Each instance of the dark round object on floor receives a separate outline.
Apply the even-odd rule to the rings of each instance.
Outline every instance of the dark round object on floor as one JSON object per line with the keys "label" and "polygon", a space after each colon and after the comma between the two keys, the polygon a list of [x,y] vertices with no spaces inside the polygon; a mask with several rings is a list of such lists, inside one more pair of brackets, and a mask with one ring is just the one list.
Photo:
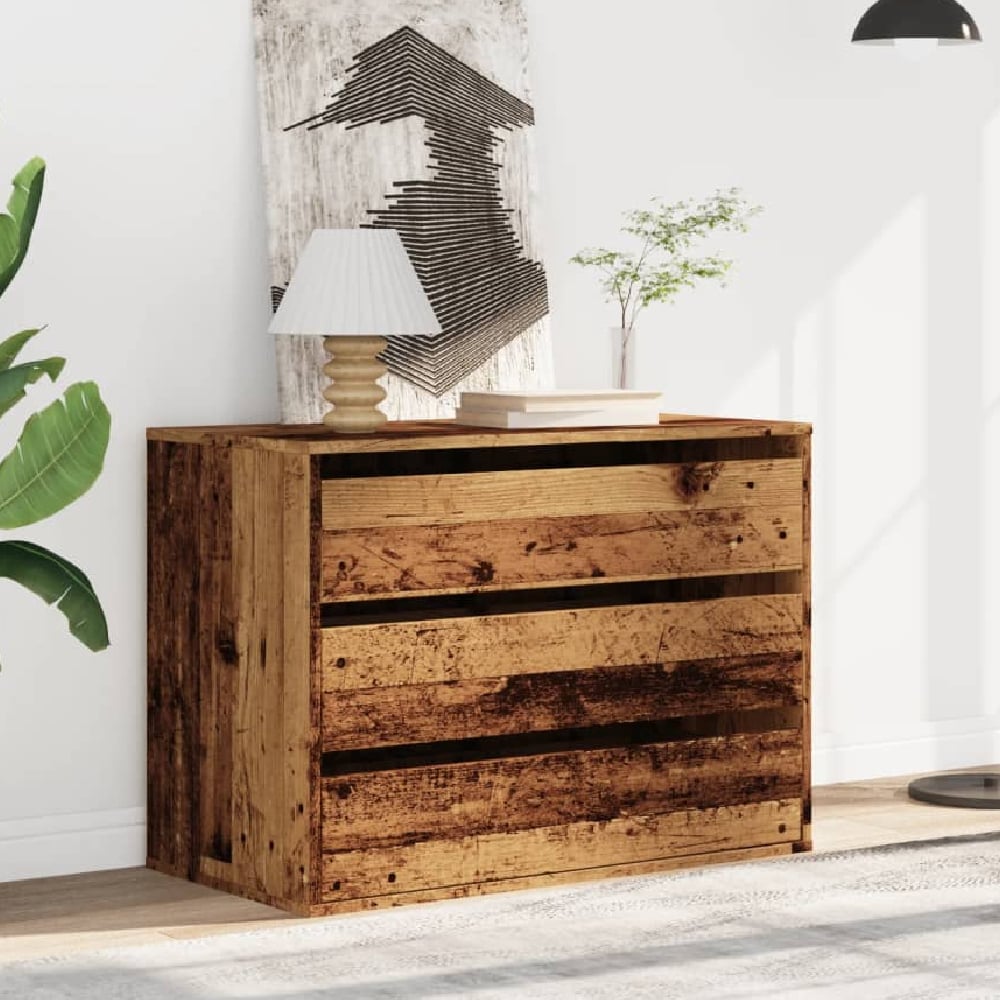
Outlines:
{"label": "dark round object on floor", "polygon": [[982,773],[962,773],[939,775],[914,780],[908,787],[910,797],[917,800],[940,805],[969,808],[1000,809],[1000,773],[980,772]]}

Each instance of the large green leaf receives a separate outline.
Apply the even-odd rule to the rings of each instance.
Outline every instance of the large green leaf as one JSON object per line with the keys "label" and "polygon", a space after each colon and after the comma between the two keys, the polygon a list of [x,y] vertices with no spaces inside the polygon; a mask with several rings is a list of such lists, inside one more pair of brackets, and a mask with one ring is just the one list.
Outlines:
{"label": "large green leaf", "polygon": [[0,371],[5,370],[11,366],[26,343],[39,333],[41,329],[29,329],[15,334],[0,343]]}
{"label": "large green leaf", "polygon": [[26,387],[38,381],[43,375],[48,374],[53,383],[58,378],[65,364],[65,359],[53,357],[39,361],[19,365],[0,371],[0,417],[25,396]]}
{"label": "large green leaf", "polygon": [[102,469],[110,432],[110,416],[93,382],[71,384],[62,397],[28,419],[14,448],[0,463],[0,529],[10,529],[34,523],[52,515],[76,500],[91,487]]}
{"label": "large green leaf", "polygon": [[79,569],[65,559],[42,547],[26,541],[0,541],[0,576],[16,581],[51,605],[55,604],[68,620],[71,633],[93,652],[105,649],[109,646],[107,622],[99,601],[89,580]]}
{"label": "large green leaf", "polygon": [[0,295],[4,292],[17,273],[27,253],[43,190],[45,169],[44,161],[36,157],[29,161],[13,179],[13,191],[8,202],[8,214],[0,214]]}

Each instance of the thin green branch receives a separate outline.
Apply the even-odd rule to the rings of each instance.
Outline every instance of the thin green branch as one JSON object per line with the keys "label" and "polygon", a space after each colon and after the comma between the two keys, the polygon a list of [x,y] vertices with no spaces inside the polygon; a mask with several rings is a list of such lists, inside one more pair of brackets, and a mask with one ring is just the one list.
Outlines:
{"label": "thin green branch", "polygon": [[657,198],[652,199],[652,207],[625,212],[622,231],[642,241],[639,253],[601,249],[587,249],[572,257],[570,262],[589,267],[598,267],[602,277],[602,285],[609,300],[615,300],[619,308],[622,328],[631,331],[640,312],[654,302],[672,302],[684,288],[695,287],[698,282],[713,280],[723,282],[734,262],[717,254],[698,256],[690,251],[716,231],[747,232],[750,220],[762,210],[746,201],[738,188],[719,191],[698,203],[691,200],[669,203]]}

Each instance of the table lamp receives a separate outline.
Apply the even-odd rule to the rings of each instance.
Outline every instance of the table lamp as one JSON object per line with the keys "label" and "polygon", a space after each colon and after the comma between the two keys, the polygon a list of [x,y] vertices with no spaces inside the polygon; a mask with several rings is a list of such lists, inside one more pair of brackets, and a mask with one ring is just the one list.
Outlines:
{"label": "table lamp", "polygon": [[312,232],[270,327],[271,334],[324,336],[324,348],[331,357],[322,370],[332,380],[322,394],[334,406],[324,417],[324,424],[337,433],[368,433],[378,430],[387,420],[377,406],[387,394],[377,381],[388,370],[378,356],[387,347],[387,336],[434,336],[442,331],[397,231],[385,229],[317,229]]}

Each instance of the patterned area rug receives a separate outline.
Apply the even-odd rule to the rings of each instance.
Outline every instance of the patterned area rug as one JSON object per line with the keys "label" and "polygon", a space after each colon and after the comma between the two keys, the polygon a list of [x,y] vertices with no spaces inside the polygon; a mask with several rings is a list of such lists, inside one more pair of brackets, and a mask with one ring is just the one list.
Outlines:
{"label": "patterned area rug", "polygon": [[676,874],[598,882],[562,889],[503,894],[316,921],[311,924],[0,966],[0,997],[21,1000],[203,1000],[207,998],[269,998],[273,1000],[347,1000],[461,998],[628,1000],[632,998],[834,998],[838,1000],[938,1000],[943,997],[995,1000],[1000,996],[1000,833],[712,868]]}

